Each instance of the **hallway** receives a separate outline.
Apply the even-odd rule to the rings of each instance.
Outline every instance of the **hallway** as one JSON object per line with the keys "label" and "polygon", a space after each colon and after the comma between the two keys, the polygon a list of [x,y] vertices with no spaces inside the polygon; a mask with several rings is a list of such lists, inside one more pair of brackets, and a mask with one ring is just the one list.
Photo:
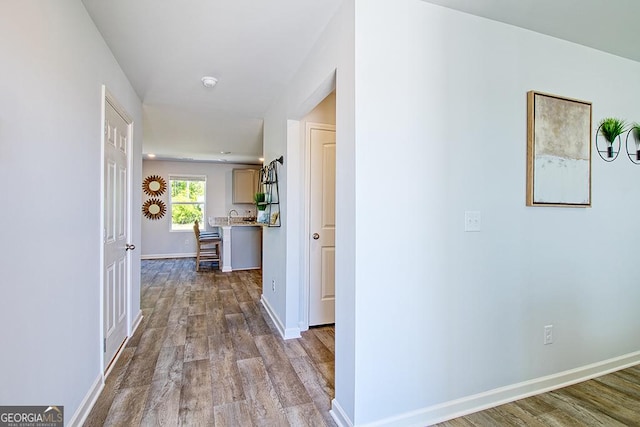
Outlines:
{"label": "hallway", "polygon": [[302,338],[283,341],[260,303],[261,277],[259,270],[226,273],[203,269],[196,274],[193,259],[142,260],[141,302],[144,319],[133,337],[127,344],[107,380],[104,388],[84,426],[178,426],[335,426],[329,411],[334,392],[334,326],[315,328],[303,333]]}

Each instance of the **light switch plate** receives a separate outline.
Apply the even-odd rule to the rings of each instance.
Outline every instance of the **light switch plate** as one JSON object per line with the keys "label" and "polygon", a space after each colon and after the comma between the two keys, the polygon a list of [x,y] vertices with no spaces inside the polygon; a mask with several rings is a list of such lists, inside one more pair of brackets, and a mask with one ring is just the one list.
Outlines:
{"label": "light switch plate", "polygon": [[465,211],[465,232],[479,232],[481,229],[481,215],[480,211]]}

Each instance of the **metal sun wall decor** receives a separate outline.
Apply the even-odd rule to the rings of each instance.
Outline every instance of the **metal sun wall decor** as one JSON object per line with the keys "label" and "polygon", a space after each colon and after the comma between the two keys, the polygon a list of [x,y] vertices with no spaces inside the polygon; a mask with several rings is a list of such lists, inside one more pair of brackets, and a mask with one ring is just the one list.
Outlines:
{"label": "metal sun wall decor", "polygon": [[165,203],[161,200],[156,198],[152,198],[146,201],[145,201],[142,207],[142,211],[145,217],[152,220],[157,220],[161,218],[165,215],[166,211],[166,207]]}
{"label": "metal sun wall decor", "polygon": [[161,195],[166,191],[167,185],[165,180],[161,177],[157,175],[150,175],[143,180],[142,187],[144,193],[150,196],[155,196],[145,201],[142,207],[142,211],[145,217],[152,220],[157,220],[163,217],[166,212],[166,206],[164,202],[156,197]]}
{"label": "metal sun wall decor", "polygon": [[152,196],[158,196],[162,195],[165,191],[167,187],[166,181],[161,177],[157,175],[150,175],[143,180],[142,188],[145,194]]}

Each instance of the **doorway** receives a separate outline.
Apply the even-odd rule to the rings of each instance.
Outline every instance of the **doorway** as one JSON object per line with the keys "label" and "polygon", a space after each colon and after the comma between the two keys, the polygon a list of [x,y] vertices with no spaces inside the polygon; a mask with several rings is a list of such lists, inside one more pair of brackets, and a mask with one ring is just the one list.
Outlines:
{"label": "doorway", "polygon": [[331,125],[312,123],[307,123],[306,138],[309,155],[309,227],[311,235],[309,242],[309,326],[315,326],[335,323],[335,187],[336,143],[335,126]]}
{"label": "doorway", "polygon": [[335,213],[336,145],[336,98],[335,81],[331,81],[333,87],[302,119],[300,132],[305,160],[304,213],[305,223],[303,236],[305,249],[304,270],[303,309],[304,328],[335,323],[335,232],[336,228]]}
{"label": "doorway", "polygon": [[129,241],[131,227],[130,218],[130,199],[131,189],[130,174],[132,137],[132,121],[130,117],[111,94],[103,87],[103,131],[102,145],[103,149],[102,202],[102,298],[102,366],[105,374],[116,358],[128,335],[131,315],[130,311],[131,287],[130,251],[136,248]]}

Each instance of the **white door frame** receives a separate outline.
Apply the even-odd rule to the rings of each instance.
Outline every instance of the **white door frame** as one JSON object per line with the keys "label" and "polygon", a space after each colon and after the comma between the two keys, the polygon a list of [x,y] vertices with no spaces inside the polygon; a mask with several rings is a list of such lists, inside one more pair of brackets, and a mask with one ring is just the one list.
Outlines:
{"label": "white door frame", "polygon": [[301,305],[302,309],[301,318],[301,330],[309,330],[310,293],[310,263],[311,243],[310,239],[311,233],[311,211],[310,207],[311,199],[311,129],[336,131],[336,126],[334,125],[311,122],[306,122],[304,132],[304,198],[304,207],[303,211],[304,219],[303,250],[304,256],[302,276],[302,281],[303,285],[301,295]]}
{"label": "white door frame", "polygon": [[[128,169],[126,191],[127,221],[126,225],[128,239],[132,238],[132,177],[133,157],[132,153],[133,129],[133,121],[128,113],[106,87],[102,84],[101,105],[101,127],[100,131],[101,137],[100,176],[100,226],[99,230],[100,254],[100,299],[99,304],[100,322],[99,341],[98,345],[103,382],[119,356],[124,345],[118,350],[108,371],[105,372],[104,347],[105,314],[104,309],[104,240],[105,220],[104,216],[105,184],[105,139],[106,105],[108,101],[123,118],[128,125],[127,158],[127,165]],[[131,334],[132,326],[132,295],[131,288],[132,282],[131,251],[127,251],[128,262],[126,291],[127,297],[127,341]]]}

